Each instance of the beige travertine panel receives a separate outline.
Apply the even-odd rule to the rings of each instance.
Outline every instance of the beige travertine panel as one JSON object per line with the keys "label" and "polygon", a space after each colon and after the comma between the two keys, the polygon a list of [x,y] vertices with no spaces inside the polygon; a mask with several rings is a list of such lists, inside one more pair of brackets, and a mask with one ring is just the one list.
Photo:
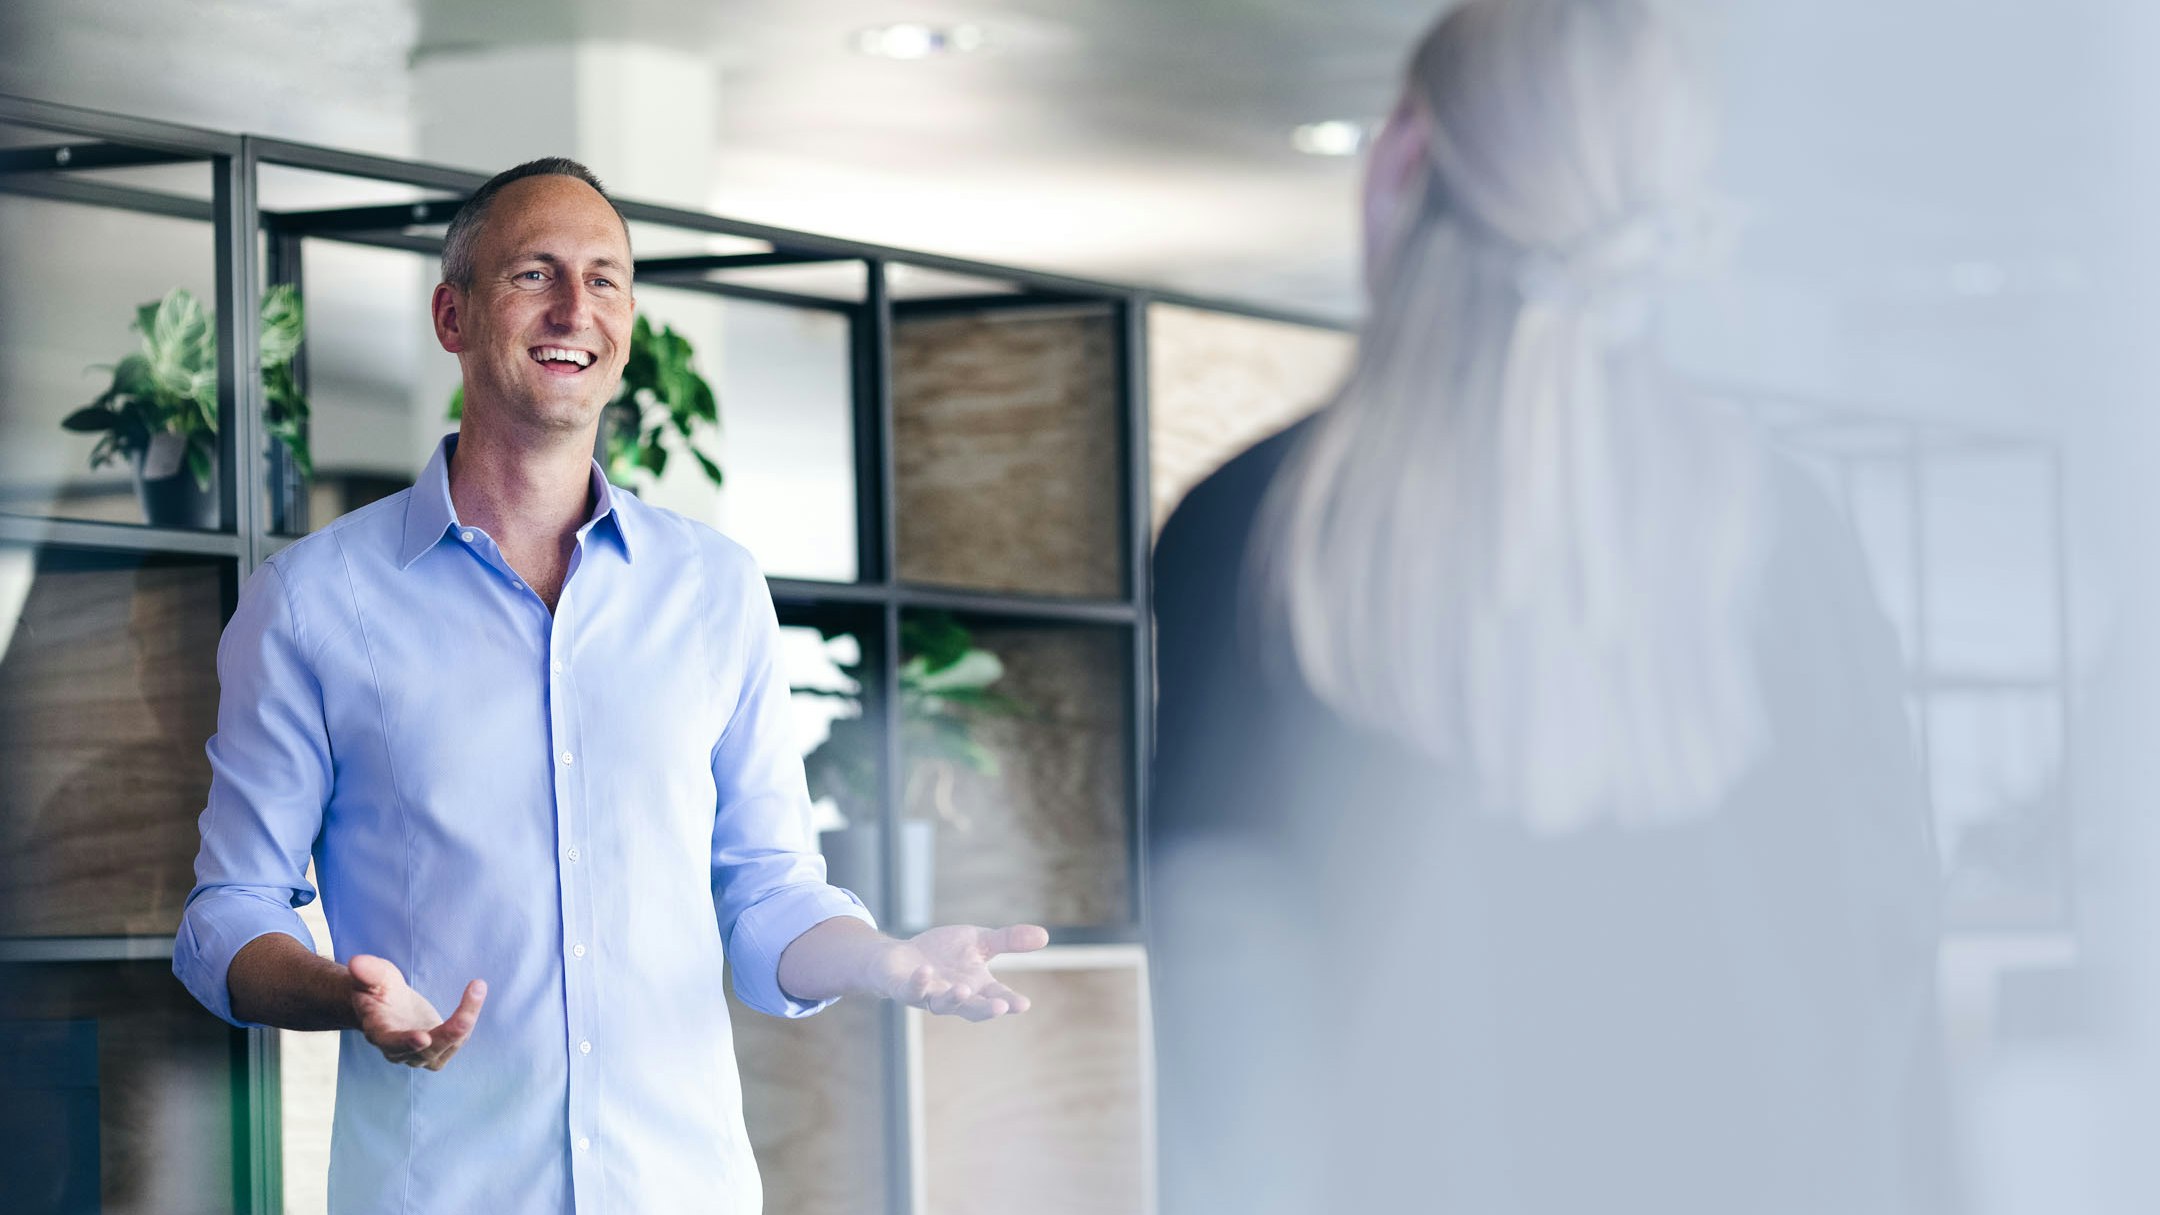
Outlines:
{"label": "beige travertine panel", "polygon": [[886,1178],[880,1004],[867,999],[846,999],[807,1019],[784,1020],[756,1013],[734,999],[729,1000],[749,1134],[763,1182],[766,1211],[794,1215],[876,1215],[884,1210]]}
{"label": "beige travertine panel", "polygon": [[909,582],[1061,595],[1111,597],[1121,593],[1119,402],[1114,322],[1107,313],[1020,313],[901,320],[895,325],[893,356],[895,493],[899,576]]}
{"label": "beige travertine panel", "polygon": [[[92,469],[88,461],[101,436],[62,429],[61,420],[111,386],[113,364],[140,349],[141,337],[129,329],[141,304],[159,300],[175,287],[184,287],[207,307],[215,305],[215,230],[206,222],[12,195],[0,209],[0,266],[5,266],[7,290],[0,293],[0,511],[13,514],[50,515],[138,524],[144,522],[127,460]],[[209,196],[209,165],[198,164],[157,169],[165,188]]]}
{"label": "beige travertine panel", "polygon": [[1031,998],[1032,1008],[1023,1015],[977,1024],[950,1017],[924,1017],[922,1021],[924,1130],[929,1209],[941,1215],[1139,1215],[1148,1208],[1144,1135],[1140,979],[1137,967],[1062,970],[1010,969],[1000,977]]}
{"label": "beige travertine panel", "polygon": [[977,718],[972,736],[996,757],[1000,771],[992,776],[910,755],[906,807],[912,817],[936,817],[934,918],[939,922],[995,924],[1024,921],[1056,925],[1122,923],[1129,914],[1124,790],[1129,666],[1123,637],[1113,630],[1004,628],[975,625],[975,644],[999,656],[1006,674],[992,689],[1021,703],[1021,715]]}
{"label": "beige travertine panel", "polygon": [[215,651],[222,628],[223,578],[216,563],[169,558],[103,558],[47,552],[32,567],[20,550],[0,550],[0,576],[32,579],[0,659],[0,935],[170,934],[193,882],[198,820],[210,783],[204,744],[216,728]]}
{"label": "beige travertine panel", "polygon": [[1150,449],[1152,522],[1157,534],[1178,502],[1194,486],[1242,450],[1323,404],[1348,369],[1355,339],[1343,332],[1155,303],[1148,312]]}

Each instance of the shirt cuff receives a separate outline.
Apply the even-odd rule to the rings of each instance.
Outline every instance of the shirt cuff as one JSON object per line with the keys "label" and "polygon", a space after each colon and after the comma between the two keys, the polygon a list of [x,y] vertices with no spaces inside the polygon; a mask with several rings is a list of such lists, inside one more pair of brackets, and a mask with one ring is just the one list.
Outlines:
{"label": "shirt cuff", "polygon": [[310,932],[291,907],[256,895],[232,891],[219,896],[198,897],[185,911],[175,942],[172,971],[197,1000],[224,1021],[241,1028],[257,1028],[260,1024],[236,1019],[232,1012],[228,976],[231,962],[240,950],[257,938],[277,932],[291,936],[311,952],[317,949]]}
{"label": "shirt cuff", "polygon": [[821,883],[790,886],[772,894],[745,909],[737,919],[729,946],[733,964],[733,982],[736,994],[746,1006],[768,1015],[786,1018],[808,1017],[834,1003],[838,997],[812,1002],[799,1000],[785,993],[777,980],[780,954],[804,932],[827,919],[846,915],[876,928],[875,918],[850,890]]}

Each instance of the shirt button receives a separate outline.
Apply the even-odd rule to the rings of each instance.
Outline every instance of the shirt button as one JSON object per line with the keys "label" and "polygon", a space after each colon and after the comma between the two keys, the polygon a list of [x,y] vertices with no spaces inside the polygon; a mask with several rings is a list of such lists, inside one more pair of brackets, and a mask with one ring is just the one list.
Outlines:
{"label": "shirt button", "polygon": [[589,1055],[592,1051],[592,1044],[588,1041],[581,1041],[579,1044],[580,1053]]}
{"label": "shirt button", "polygon": [[459,537],[466,542],[472,542],[475,538],[475,531],[469,530],[462,530]]}
{"label": "shirt button", "polygon": [[589,1150],[591,1143],[590,1139],[586,1137],[579,1137],[576,1142],[576,1147],[580,1150]]}
{"label": "shirt button", "polygon": [[570,861],[575,862],[579,859],[580,855],[579,850],[573,847],[568,850],[566,855]]}
{"label": "shirt button", "polygon": [[585,946],[581,944],[575,944],[572,951],[574,956],[581,958],[585,955],[587,951]]}
{"label": "shirt button", "polygon": [[567,766],[573,764],[573,757],[570,752],[566,751],[560,755],[561,763]]}
{"label": "shirt button", "polygon": [[563,662],[559,660],[555,660],[551,662],[551,670],[555,673],[562,673],[564,666]]}

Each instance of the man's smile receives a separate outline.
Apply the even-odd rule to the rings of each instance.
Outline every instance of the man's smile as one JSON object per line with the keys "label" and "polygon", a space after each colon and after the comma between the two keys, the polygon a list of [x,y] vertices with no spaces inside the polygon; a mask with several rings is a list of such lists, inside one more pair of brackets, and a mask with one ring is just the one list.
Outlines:
{"label": "man's smile", "polygon": [[590,352],[573,348],[556,346],[539,346],[529,349],[529,356],[551,374],[563,376],[574,376],[591,366],[596,361],[594,355]]}

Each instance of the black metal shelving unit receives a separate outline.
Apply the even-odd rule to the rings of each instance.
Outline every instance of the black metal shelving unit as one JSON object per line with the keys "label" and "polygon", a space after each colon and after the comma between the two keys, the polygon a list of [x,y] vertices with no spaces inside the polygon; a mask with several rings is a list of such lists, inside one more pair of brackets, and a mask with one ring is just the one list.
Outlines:
{"label": "black metal shelving unit", "polygon": [[[1147,796],[1146,763],[1153,696],[1148,574],[1151,527],[1148,480],[1147,311],[1154,302],[1336,330],[1340,320],[848,241],[623,199],[619,208],[632,223],[765,243],[764,251],[640,259],[639,284],[841,314],[849,323],[858,577],[850,583],[774,577],[769,584],[785,624],[842,618],[860,623],[873,680],[862,698],[882,737],[882,923],[895,923],[901,881],[902,751],[890,707],[900,705],[900,626],[903,612],[944,609],[989,624],[1115,630],[1124,650],[1125,909],[1111,923],[1054,925],[1052,946],[1139,945],[1146,913],[1140,902]],[[51,143],[0,149],[0,193],[207,223],[214,231],[219,402],[219,528],[200,531],[0,513],[0,545],[209,557],[228,563],[230,589],[307,526],[305,489],[279,449],[266,450],[256,331],[236,319],[255,317],[266,284],[306,285],[304,242],[315,239],[436,257],[441,227],[484,174],[248,135],[217,132],[0,95],[0,124],[52,133]],[[1119,594],[1103,597],[1064,597],[921,585],[901,580],[895,484],[893,352],[895,318],[1047,307],[1100,309],[1115,327],[1117,461]],[[266,1213],[282,1209],[277,1034],[256,1030],[232,1032],[236,1075],[235,1180],[242,1210]],[[914,1058],[903,1009],[883,1010],[889,1212],[912,1212],[919,1192],[908,1095]],[[265,210],[257,189],[265,168],[303,171],[425,192],[419,201],[307,210]],[[172,941],[161,936],[0,940],[0,961],[48,963],[169,958]],[[842,298],[730,281],[713,275],[771,266],[860,266],[860,291]],[[214,183],[210,199],[81,177],[82,171],[191,163],[206,165]],[[898,267],[995,285],[990,289],[896,299],[891,278]]]}

